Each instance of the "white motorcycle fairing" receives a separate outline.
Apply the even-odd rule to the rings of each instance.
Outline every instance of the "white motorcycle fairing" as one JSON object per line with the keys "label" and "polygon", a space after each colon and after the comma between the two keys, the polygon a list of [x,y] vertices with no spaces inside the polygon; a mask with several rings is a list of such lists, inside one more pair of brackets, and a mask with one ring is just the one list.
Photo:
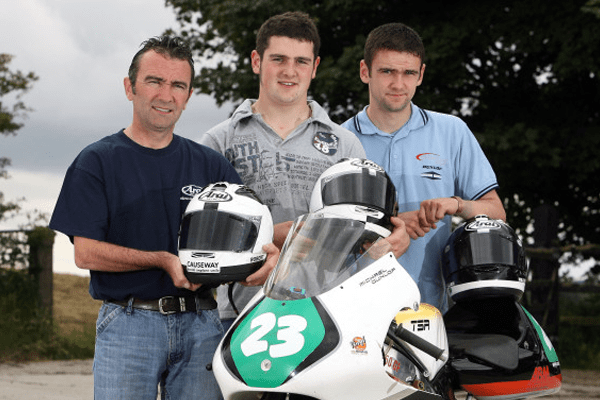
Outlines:
{"label": "white motorcycle fairing", "polygon": [[[472,291],[473,296],[458,299],[444,316],[432,306],[422,303],[415,283],[391,253],[389,243],[381,239],[390,234],[387,229],[371,222],[380,220],[376,214],[361,207],[333,206],[299,218],[291,229],[277,264],[260,293],[253,298],[221,342],[213,360],[213,371],[226,400],[382,400],[406,399],[415,400],[456,400],[455,390],[464,390],[469,398],[481,400],[515,400],[555,393],[561,388],[562,376],[558,356],[542,327],[510,293]],[[477,251],[490,252],[489,246],[477,246]]]}
{"label": "white motorcycle fairing", "polygon": [[[225,400],[258,398],[256,392],[261,393],[267,391],[302,394],[319,399],[402,399],[420,390],[394,380],[386,371],[382,358],[385,337],[390,323],[398,311],[397,304],[417,305],[420,297],[416,284],[406,287],[406,280],[413,280],[398,263],[391,252],[382,258],[333,289],[308,301],[325,316],[320,318],[326,332],[322,332],[325,345],[320,344],[303,360],[285,369],[286,373],[282,375],[278,359],[295,356],[304,346],[311,344],[305,334],[313,332],[308,324],[317,322],[312,315],[303,313],[310,309],[310,304],[305,304],[288,314],[286,310],[291,304],[305,300],[278,301],[265,298],[243,318],[250,319],[250,336],[236,335],[236,329],[232,329],[217,350],[213,365],[214,372],[218,377]],[[226,354],[237,345],[248,360],[244,364],[251,364],[250,357],[260,358],[245,379],[240,372],[230,371],[228,364],[232,363],[238,371],[243,365],[238,367],[233,359],[225,361]],[[332,384],[331,374],[344,374],[344,385]],[[276,341],[268,341],[267,334],[276,329]],[[405,286],[405,290],[399,294],[397,287]],[[302,363],[309,357],[315,359],[309,363]],[[224,342],[229,349],[223,349]]]}
{"label": "white motorcycle fairing", "polygon": [[[417,389],[387,371],[384,351],[389,347],[384,343],[391,322],[401,308],[418,310],[420,295],[416,284],[389,251],[381,252],[383,241],[377,242],[365,254],[371,254],[371,262],[362,262],[363,266],[357,269],[358,261],[353,264],[353,273],[346,267],[337,268],[338,277],[345,277],[338,284],[327,290],[311,295],[308,285],[296,284],[290,277],[299,272],[288,267],[294,263],[285,254],[288,249],[305,267],[309,262],[312,247],[307,251],[307,240],[303,237],[301,245],[290,234],[276,268],[261,292],[237,319],[217,349],[213,362],[213,369],[225,400],[260,399],[264,392],[298,394],[321,400],[403,399],[409,397],[423,399],[440,399],[440,396]],[[328,231],[327,240],[349,241],[341,235],[349,230],[337,227],[334,236]],[[336,250],[333,243],[323,247],[330,253]],[[305,233],[297,222],[298,235]],[[343,377],[343,383],[336,384],[336,377]],[[355,237],[348,244],[354,245]],[[306,227],[312,221],[305,220]],[[376,257],[372,253],[385,254]]]}
{"label": "white motorcycle fairing", "polygon": [[[405,348],[420,362],[428,380],[433,379],[445,364],[449,355],[447,334],[442,314],[438,309],[431,305],[425,303],[421,303],[418,310],[408,309],[403,310],[397,313],[395,317],[395,323],[402,326],[422,339],[429,343],[433,343],[439,348],[444,350],[442,358],[438,359],[407,343]],[[409,380],[413,382],[421,379],[418,369],[413,367],[408,375],[406,370],[407,364],[403,359],[401,352],[394,348],[387,352],[386,357],[388,361],[388,371],[395,376],[402,380]]]}

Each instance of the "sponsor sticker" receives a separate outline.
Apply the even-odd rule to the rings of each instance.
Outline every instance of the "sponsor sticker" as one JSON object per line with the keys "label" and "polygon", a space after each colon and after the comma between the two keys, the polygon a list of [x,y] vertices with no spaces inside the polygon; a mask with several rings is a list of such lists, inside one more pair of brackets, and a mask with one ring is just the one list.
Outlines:
{"label": "sponsor sticker", "polygon": [[218,262],[198,261],[188,261],[186,264],[186,268],[188,272],[195,273],[204,273],[213,274],[220,273],[221,269]]}
{"label": "sponsor sticker", "polygon": [[365,336],[357,336],[353,338],[353,339],[350,343],[352,350],[353,353],[358,354],[368,354],[367,348],[367,344]]}
{"label": "sponsor sticker", "polygon": [[392,370],[394,373],[400,370],[401,366],[400,362],[394,357],[387,355],[386,356],[386,367]]}
{"label": "sponsor sticker", "polygon": [[434,153],[421,153],[416,156],[417,160],[422,163],[421,168],[427,170],[421,173],[421,177],[425,179],[434,180],[441,180],[442,178],[441,171],[442,173],[443,168],[447,163],[446,159],[439,155]]}
{"label": "sponsor sticker", "polygon": [[428,319],[420,319],[418,320],[411,320],[410,323],[412,326],[412,330],[413,332],[428,331],[431,329],[430,326],[430,320]]}
{"label": "sponsor sticker", "polygon": [[328,155],[332,155],[336,154],[339,146],[339,138],[335,135],[331,133],[325,132],[317,132],[313,138],[313,146],[318,150],[324,154]]}
{"label": "sponsor sticker", "polygon": [[438,173],[434,171],[429,171],[421,173],[421,177],[432,180],[441,180],[442,178],[441,174]]}
{"label": "sponsor sticker", "polygon": [[422,153],[415,156],[418,161],[424,162],[431,165],[440,166],[446,165],[447,161],[446,159],[439,155],[434,153]]}

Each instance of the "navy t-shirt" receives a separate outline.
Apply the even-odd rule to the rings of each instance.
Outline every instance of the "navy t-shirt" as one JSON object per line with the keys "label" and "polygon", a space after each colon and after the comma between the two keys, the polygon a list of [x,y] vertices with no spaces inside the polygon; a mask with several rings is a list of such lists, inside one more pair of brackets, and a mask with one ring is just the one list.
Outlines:
{"label": "navy t-shirt", "polygon": [[[168,147],[156,150],[140,146],[120,131],[88,146],[81,152],[68,169],[49,227],[71,237],[78,236],[145,251],[167,251],[177,255],[178,234],[181,217],[193,195],[202,187],[214,182],[224,181],[241,183],[240,177],[228,161],[220,154],[206,147],[176,135]],[[181,296],[191,294],[188,290],[176,288],[170,277],[163,269],[155,269],[122,273],[91,271],[90,292],[93,298],[103,300],[125,300],[132,296],[143,299],[154,299],[171,295]]]}

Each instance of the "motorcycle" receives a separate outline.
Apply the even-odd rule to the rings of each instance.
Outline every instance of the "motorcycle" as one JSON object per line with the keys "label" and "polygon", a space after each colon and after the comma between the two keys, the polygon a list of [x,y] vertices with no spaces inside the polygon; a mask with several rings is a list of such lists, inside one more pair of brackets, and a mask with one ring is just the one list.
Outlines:
{"label": "motorcycle", "polygon": [[[435,307],[421,302],[417,285],[395,258],[385,237],[390,233],[380,226],[369,222],[369,209],[346,205],[330,207],[299,217],[292,227],[284,245],[277,265],[262,289],[242,311],[219,345],[212,366],[225,400],[263,399],[348,400],[438,399],[455,400],[457,392],[482,400],[509,400],[549,394],[559,391],[561,383],[560,364],[550,341],[534,318],[512,297],[499,296],[458,302],[443,316]],[[348,210],[353,207],[349,214],[365,216],[348,218]]]}

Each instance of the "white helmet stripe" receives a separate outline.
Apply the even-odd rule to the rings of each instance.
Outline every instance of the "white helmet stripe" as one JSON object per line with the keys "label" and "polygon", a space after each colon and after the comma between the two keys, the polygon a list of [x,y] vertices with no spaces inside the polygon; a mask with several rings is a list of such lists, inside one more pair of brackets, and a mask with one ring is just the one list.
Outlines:
{"label": "white helmet stripe", "polygon": [[502,288],[513,289],[518,290],[522,292],[525,288],[525,283],[523,282],[504,280],[482,280],[478,281],[475,281],[452,286],[449,287],[449,290],[451,290],[453,295],[457,295],[457,294],[471,290],[477,289],[494,288]]}

